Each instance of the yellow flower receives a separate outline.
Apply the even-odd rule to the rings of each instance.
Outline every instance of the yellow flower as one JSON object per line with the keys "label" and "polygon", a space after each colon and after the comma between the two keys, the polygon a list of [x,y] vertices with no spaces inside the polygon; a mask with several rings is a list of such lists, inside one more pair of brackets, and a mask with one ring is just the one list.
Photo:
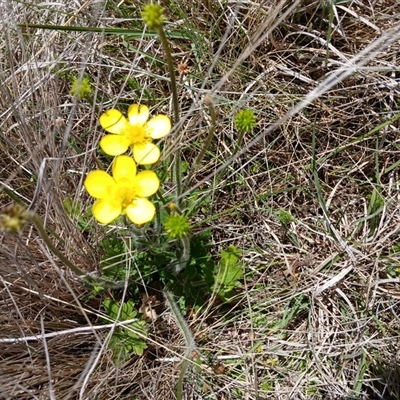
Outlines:
{"label": "yellow flower", "polygon": [[133,158],[137,164],[146,165],[153,164],[158,161],[160,154],[160,149],[151,141],[165,136],[171,131],[171,122],[168,116],[160,114],[148,120],[149,116],[149,110],[147,106],[134,104],[128,108],[128,120],[123,116],[121,112],[115,109],[110,109],[100,116],[100,125],[110,134],[103,137],[99,144],[106,154],[114,156],[120,155],[124,153],[131,147],[133,152]]}
{"label": "yellow flower", "polygon": [[112,166],[112,176],[106,172],[101,170],[95,170],[90,172],[85,179],[84,185],[89,194],[93,197],[97,199],[94,204],[92,210],[94,216],[100,223],[107,224],[115,220],[118,216],[126,214],[129,219],[135,224],[141,225],[152,220],[155,214],[155,207],[147,198],[154,194],[158,190],[160,182],[156,174],[152,171],[148,170],[137,173],[135,161],[129,156],[124,155],[116,157]]}

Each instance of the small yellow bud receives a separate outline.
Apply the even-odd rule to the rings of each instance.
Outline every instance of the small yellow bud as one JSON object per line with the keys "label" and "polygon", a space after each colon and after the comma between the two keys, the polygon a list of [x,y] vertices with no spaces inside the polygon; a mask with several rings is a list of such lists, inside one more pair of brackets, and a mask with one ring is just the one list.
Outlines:
{"label": "small yellow bud", "polygon": [[188,235],[190,230],[190,224],[187,217],[183,215],[175,214],[171,214],[173,215],[168,216],[165,222],[164,227],[168,237],[171,239],[179,239],[184,237]]}
{"label": "small yellow bud", "polygon": [[92,91],[89,78],[88,77],[84,77],[81,81],[77,78],[74,78],[72,84],[71,90],[71,94],[72,94],[80,100],[90,95],[91,95]]}
{"label": "small yellow bud", "polygon": [[143,9],[141,14],[142,14],[143,21],[147,24],[150,29],[155,29],[159,28],[163,24],[165,20],[164,13],[164,9],[159,5],[155,3],[151,3],[146,5]]}
{"label": "small yellow bud", "polygon": [[4,209],[4,213],[0,215],[0,229],[6,232],[15,232],[20,233],[28,220],[31,216],[31,213],[25,209],[22,205],[18,204],[12,204]]}
{"label": "small yellow bud", "polygon": [[251,132],[254,128],[256,124],[257,120],[255,115],[253,111],[249,109],[245,109],[238,112],[235,117],[235,125],[239,132]]}

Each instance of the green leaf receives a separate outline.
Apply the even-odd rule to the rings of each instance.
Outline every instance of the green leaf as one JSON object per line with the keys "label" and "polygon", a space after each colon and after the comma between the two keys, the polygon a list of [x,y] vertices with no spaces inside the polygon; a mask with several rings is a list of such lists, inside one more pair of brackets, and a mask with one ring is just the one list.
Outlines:
{"label": "green leaf", "polygon": [[215,282],[213,288],[221,298],[225,300],[229,300],[233,295],[233,288],[241,286],[240,279],[243,277],[242,264],[240,261],[241,253],[235,246],[229,246],[226,250],[221,251],[221,259],[216,269]]}
{"label": "green leaf", "polygon": [[113,360],[115,364],[120,365],[124,363],[130,359],[133,354],[141,356],[147,347],[146,343],[142,339],[138,337],[134,337],[127,335],[123,330],[117,330],[113,335],[110,340],[108,348],[113,351]]}
{"label": "green leaf", "polygon": [[396,255],[400,255],[400,242],[396,242],[393,246],[391,250],[391,254]]}
{"label": "green leaf", "polygon": [[[146,322],[142,320],[138,320],[122,327],[116,327],[112,336],[109,341],[108,348],[113,351],[113,361],[118,365],[125,363],[133,354],[138,355],[142,355],[147,346],[142,337],[147,337],[146,326]],[[134,303],[132,299],[122,304],[119,302],[108,298],[103,301],[104,308],[109,317],[115,320],[122,321],[133,319],[137,316],[137,312],[134,308]]]}
{"label": "green leaf", "polygon": [[219,264],[219,269],[218,273],[216,277],[216,282],[223,286],[233,287],[237,285],[237,281],[242,278],[242,265],[239,261],[241,256],[241,252],[234,246],[229,246],[226,250],[221,251],[221,260]]}
{"label": "green leaf", "polygon": [[117,318],[119,311],[119,307],[120,309],[119,303],[108,298],[103,301],[103,306],[107,314],[107,315],[113,319],[117,319]]}
{"label": "green leaf", "polygon": [[[124,321],[135,318],[137,314],[136,310],[134,310],[134,303],[132,299],[121,305],[119,302],[107,298],[103,301],[103,305],[106,312],[112,319],[120,321]],[[119,317],[117,317],[119,313]]]}
{"label": "green leaf", "polygon": [[97,284],[94,284],[91,288],[92,292],[91,294],[92,296],[96,296],[101,293],[105,290],[105,287],[102,286]]}
{"label": "green leaf", "polygon": [[77,202],[72,200],[72,199],[68,197],[64,199],[63,204],[65,210],[67,214],[70,218],[74,218],[75,217],[81,213],[81,204]]}
{"label": "green leaf", "polygon": [[370,201],[368,207],[367,213],[370,227],[370,233],[373,235],[379,223],[380,214],[381,214],[384,207],[384,201],[379,189],[380,188],[374,188],[370,196],[369,197]]}
{"label": "green leaf", "polygon": [[[104,34],[125,35],[133,39],[141,39],[145,37],[149,38],[158,36],[157,32],[148,31],[143,34],[143,30],[134,29],[116,28],[83,27],[81,26],[64,26],[54,25],[32,24],[23,24],[21,26],[33,29],[43,29],[60,31],[75,32],[88,32]],[[165,34],[170,39],[184,39],[188,40],[191,38],[184,32],[170,31]]]}
{"label": "green leaf", "polygon": [[120,318],[120,321],[123,321],[135,318],[137,314],[137,312],[133,310],[134,306],[133,300],[129,300],[129,301],[123,304],[122,307]]}

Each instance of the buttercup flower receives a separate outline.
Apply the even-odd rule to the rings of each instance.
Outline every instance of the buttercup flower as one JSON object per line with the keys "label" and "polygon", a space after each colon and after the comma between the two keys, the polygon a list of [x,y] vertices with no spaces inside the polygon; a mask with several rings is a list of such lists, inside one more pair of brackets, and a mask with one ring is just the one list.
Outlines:
{"label": "buttercup flower", "polygon": [[146,223],[152,220],[155,214],[155,207],[147,198],[154,194],[158,190],[160,182],[156,174],[152,171],[148,170],[137,173],[135,161],[130,157],[124,155],[116,157],[112,166],[112,176],[106,172],[101,170],[95,170],[90,172],[85,179],[84,185],[89,194],[93,197],[97,199],[94,204],[92,210],[94,216],[100,223],[107,224],[111,222],[121,215],[126,214],[130,221],[139,225]]}
{"label": "buttercup flower", "polygon": [[114,156],[120,155],[124,153],[131,147],[133,152],[133,158],[137,164],[146,165],[153,164],[158,161],[160,154],[160,149],[151,141],[165,136],[171,131],[171,122],[168,116],[160,114],[148,120],[149,116],[149,110],[147,106],[134,104],[128,108],[128,120],[123,116],[121,112],[115,109],[110,109],[100,116],[100,125],[110,134],[103,137],[99,144],[106,154]]}

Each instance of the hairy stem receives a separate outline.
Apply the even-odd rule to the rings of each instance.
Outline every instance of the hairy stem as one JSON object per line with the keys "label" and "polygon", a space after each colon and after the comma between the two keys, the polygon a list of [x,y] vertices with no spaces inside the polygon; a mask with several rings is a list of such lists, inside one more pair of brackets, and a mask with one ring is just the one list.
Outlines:
{"label": "hairy stem", "polygon": [[[175,133],[178,138],[180,130],[178,125],[180,118],[180,114],[176,81],[173,61],[168,41],[164,31],[162,25],[160,25],[157,30],[159,36],[166,55],[170,78],[171,84],[173,105],[174,111],[174,124],[178,127]],[[181,156],[178,144],[175,150],[174,167],[174,173],[173,173],[176,186],[176,194],[178,198],[182,192],[182,188],[181,183],[182,179],[181,174]],[[176,140],[177,144],[180,141]]]}
{"label": "hairy stem", "polygon": [[175,320],[181,331],[185,341],[186,349],[182,361],[181,366],[181,370],[177,385],[177,399],[182,400],[183,390],[183,380],[191,359],[193,357],[193,353],[198,353],[194,338],[176,302],[172,293],[168,289],[164,289],[164,295],[169,304],[170,308]]}
{"label": "hairy stem", "polygon": [[[216,126],[216,115],[214,105],[211,97],[207,95],[204,100],[204,102],[207,106],[211,119],[211,125],[206,139],[202,147],[200,152],[196,158],[190,171],[187,180],[187,185],[189,185],[192,177],[196,168],[199,166],[203,159],[207,150],[209,149],[211,142],[213,138]],[[188,187],[185,187],[185,191],[186,189]]]}
{"label": "hairy stem", "polygon": [[180,241],[182,248],[182,254],[178,261],[177,259],[173,266],[173,270],[175,274],[177,274],[181,272],[186,266],[190,258],[190,240],[188,235],[186,235],[180,239]]}
{"label": "hairy stem", "polygon": [[86,282],[91,285],[98,285],[107,288],[120,288],[126,285],[126,281],[112,281],[99,277],[91,276],[71,262],[61,251],[59,251],[50,238],[47,233],[40,218],[35,214],[31,214],[32,221],[38,230],[40,235],[47,246],[64,264],[67,267],[75,274]]}

